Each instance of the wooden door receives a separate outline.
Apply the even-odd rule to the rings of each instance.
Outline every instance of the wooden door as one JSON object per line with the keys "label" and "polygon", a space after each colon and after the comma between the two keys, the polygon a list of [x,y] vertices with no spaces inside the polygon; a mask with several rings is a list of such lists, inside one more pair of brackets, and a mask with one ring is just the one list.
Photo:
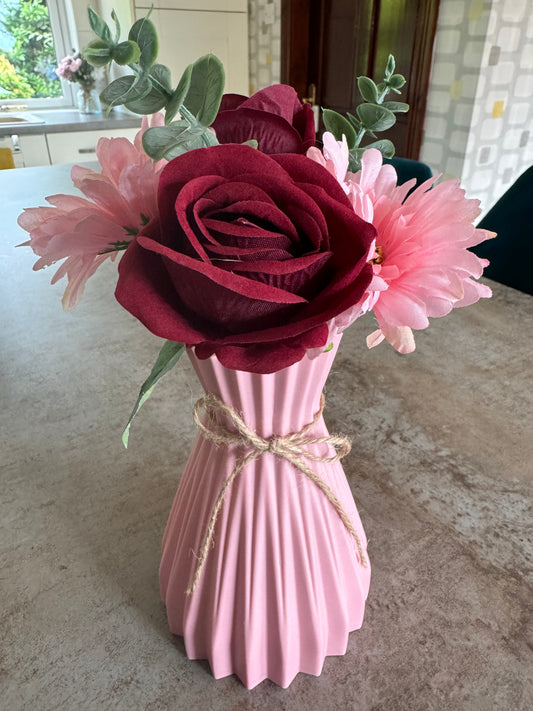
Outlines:
{"label": "wooden door", "polygon": [[379,135],[394,141],[397,156],[418,159],[421,141],[439,0],[282,0],[282,81],[295,87],[301,98],[309,97],[311,84],[316,87],[316,103],[325,108],[331,108],[341,113],[352,112],[361,101],[357,88],[357,76],[366,75],[381,81],[389,52],[395,56],[397,71],[405,75],[408,81],[401,95],[389,95],[388,99],[404,101],[411,105],[408,114],[397,114],[397,123],[391,130]]}

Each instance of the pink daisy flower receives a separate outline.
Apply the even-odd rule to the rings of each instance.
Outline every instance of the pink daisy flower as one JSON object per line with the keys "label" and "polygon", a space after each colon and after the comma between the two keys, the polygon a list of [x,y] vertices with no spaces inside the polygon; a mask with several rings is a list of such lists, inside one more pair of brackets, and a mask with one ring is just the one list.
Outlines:
{"label": "pink daisy flower", "polygon": [[[427,328],[430,317],[444,316],[454,308],[475,303],[480,297],[491,297],[490,287],[476,282],[488,262],[479,258],[467,249],[495,235],[487,231],[474,228],[473,222],[480,212],[478,200],[466,199],[457,179],[435,184],[439,176],[430,179],[406,196],[415,183],[414,179],[398,187],[396,172],[391,165],[382,165],[381,152],[371,148],[363,154],[361,171],[355,174],[346,171],[342,182],[357,214],[378,229],[375,250],[369,257],[373,263],[374,277],[361,303],[356,308],[336,319],[334,328],[341,331],[365,311],[374,310],[379,328],[367,337],[367,347],[373,347],[385,339],[402,354],[416,349],[412,330]],[[336,149],[328,140],[328,160],[345,165],[343,145],[338,141]]]}
{"label": "pink daisy flower", "polygon": [[[143,117],[142,127],[132,144],[127,138],[100,138],[95,152],[102,169],[100,173],[81,166],[73,166],[71,174],[74,185],[87,197],[59,194],[45,198],[51,207],[26,208],[18,219],[19,226],[30,233],[30,239],[19,246],[30,246],[39,258],[33,268],[38,270],[65,259],[51,280],[53,284],[66,274],[68,281],[62,300],[63,308],[69,310],[76,306],[83,292],[87,280],[106,259],[115,260],[119,251],[124,250],[143,226],[157,215],[157,189],[160,173],[166,161],[155,162],[142,150],[142,135],[148,127],[148,119]],[[152,116],[152,125],[163,125],[164,117],[161,113]]]}

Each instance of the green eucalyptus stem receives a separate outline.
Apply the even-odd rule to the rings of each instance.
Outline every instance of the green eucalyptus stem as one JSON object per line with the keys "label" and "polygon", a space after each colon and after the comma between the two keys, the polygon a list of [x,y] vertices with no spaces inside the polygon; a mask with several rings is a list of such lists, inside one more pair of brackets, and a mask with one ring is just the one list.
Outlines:
{"label": "green eucalyptus stem", "polygon": [[[378,105],[382,105],[384,100],[390,92],[390,86],[385,86],[379,94],[375,102]],[[354,149],[359,147],[363,138],[367,131],[367,129],[363,126],[356,135],[356,139],[355,143],[353,147]]]}
{"label": "green eucalyptus stem", "polygon": [[153,86],[166,96],[167,99],[170,99],[172,95],[172,91],[170,91],[162,84],[152,75],[149,75],[149,78]]}
{"label": "green eucalyptus stem", "polygon": [[206,147],[218,145],[218,141],[214,133],[207,128],[201,126],[194,115],[182,104],[179,108],[178,111],[180,115],[189,125],[192,130],[198,130],[200,127],[204,129],[201,134],[201,139]]}

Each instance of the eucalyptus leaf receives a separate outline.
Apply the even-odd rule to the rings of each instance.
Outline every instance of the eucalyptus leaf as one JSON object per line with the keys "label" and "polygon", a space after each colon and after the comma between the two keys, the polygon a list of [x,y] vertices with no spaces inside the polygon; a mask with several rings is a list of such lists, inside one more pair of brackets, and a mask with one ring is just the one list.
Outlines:
{"label": "eucalyptus leaf", "polygon": [[111,12],[111,17],[115,24],[115,32],[114,43],[116,44],[118,43],[120,38],[121,28],[119,20],[117,15],[114,9]]}
{"label": "eucalyptus leaf", "polygon": [[371,103],[378,103],[378,90],[376,85],[373,80],[368,77],[364,76],[360,76],[357,80],[358,86],[359,91],[364,100]]}
{"label": "eucalyptus leaf", "polygon": [[145,17],[137,20],[131,28],[128,36],[128,40],[132,40],[138,44],[141,52],[139,61],[142,68],[146,70],[153,65],[158,54],[158,39],[156,29],[153,23]]}
{"label": "eucalyptus leaf", "polygon": [[110,83],[103,91],[100,96],[101,100],[110,107],[117,106],[144,98],[151,90],[152,86],[150,80],[145,76],[140,76],[128,75],[119,78]]}
{"label": "eucalyptus leaf", "polygon": [[96,67],[101,67],[106,65],[112,61],[112,48],[108,42],[104,40],[99,39],[97,40],[93,40],[84,48],[83,53],[84,58],[92,65]]}
{"label": "eucalyptus leaf", "polygon": [[112,49],[112,58],[118,65],[126,65],[138,62],[140,57],[140,49],[136,42],[129,40],[120,43]]}
{"label": "eucalyptus leaf", "polygon": [[352,125],[358,130],[361,128],[361,123],[359,119],[350,113],[348,111],[346,115]]}
{"label": "eucalyptus leaf", "polygon": [[154,64],[150,69],[149,74],[153,84],[161,91],[169,93],[172,93],[171,74],[170,70],[167,66],[160,64]]}
{"label": "eucalyptus leaf", "polygon": [[393,74],[388,81],[389,85],[394,89],[398,89],[402,88],[405,84],[406,80],[404,76],[400,74]]}
{"label": "eucalyptus leaf", "polygon": [[133,420],[141,408],[151,395],[157,382],[176,365],[185,350],[185,344],[170,341],[166,341],[162,348],[154,365],[148,377],[141,387],[139,394],[122,436],[122,440],[125,448],[128,446],[129,436],[131,425]]}
{"label": "eucalyptus leaf", "polygon": [[179,144],[181,139],[189,131],[189,124],[185,121],[178,121],[169,126],[163,126],[150,128],[145,131],[142,137],[143,148],[147,154],[155,160],[159,160],[164,157],[167,151]]}
{"label": "eucalyptus leaf", "polygon": [[409,108],[409,104],[401,102],[388,101],[390,102],[384,102],[380,105],[395,113],[404,113],[408,112]]}
{"label": "eucalyptus leaf", "polygon": [[366,149],[364,148],[357,148],[349,151],[349,163],[348,167],[349,171],[355,173],[361,169],[361,158],[363,154]]}
{"label": "eucalyptus leaf", "polygon": [[213,54],[208,54],[197,60],[193,65],[190,86],[184,101],[184,105],[202,126],[209,126],[216,118],[224,90],[225,76],[223,65],[219,59]]}
{"label": "eucalyptus leaf", "polygon": [[386,130],[394,125],[396,121],[396,118],[393,112],[379,105],[373,104],[362,104],[357,107],[357,114],[363,125],[367,130],[373,132]]}
{"label": "eucalyptus leaf", "polygon": [[323,119],[326,129],[332,133],[338,141],[342,141],[342,135],[345,134],[349,150],[353,148],[356,142],[356,133],[350,122],[340,114],[330,109],[323,109]]}
{"label": "eucalyptus leaf", "polygon": [[155,113],[165,107],[168,98],[158,89],[152,86],[152,88],[148,94],[142,98],[137,100],[129,101],[125,104],[126,108],[131,111],[142,115],[146,115]]}
{"label": "eucalyptus leaf", "polygon": [[110,29],[106,23],[93,9],[89,7],[88,10],[88,16],[90,25],[95,34],[103,40],[110,43],[112,42],[112,37]]}
{"label": "eucalyptus leaf", "polygon": [[243,142],[242,145],[247,145],[255,149],[259,148],[258,147],[258,141],[255,139],[250,139],[248,140]]}
{"label": "eucalyptus leaf", "polygon": [[191,63],[185,70],[176,88],[167,104],[165,115],[165,124],[170,124],[183,102],[186,95],[189,90],[193,68]]}
{"label": "eucalyptus leaf", "polygon": [[381,152],[384,158],[389,159],[393,157],[395,153],[395,149],[393,144],[390,140],[386,139],[381,139],[363,147],[365,151],[371,148],[375,148]]}
{"label": "eucalyptus leaf", "polygon": [[391,77],[394,72],[395,68],[395,60],[393,55],[389,55],[387,65],[385,71],[385,75],[387,79]]}
{"label": "eucalyptus leaf", "polygon": [[163,157],[169,161],[189,151],[205,147],[205,142],[201,135],[197,136],[192,135],[188,136],[186,135],[182,141],[177,142],[171,146],[169,146]]}

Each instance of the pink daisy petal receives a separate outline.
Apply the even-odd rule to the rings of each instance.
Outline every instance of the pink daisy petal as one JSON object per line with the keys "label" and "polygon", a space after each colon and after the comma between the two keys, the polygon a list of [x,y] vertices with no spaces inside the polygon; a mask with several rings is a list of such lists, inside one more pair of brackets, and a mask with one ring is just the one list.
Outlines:
{"label": "pink daisy petal", "polygon": [[[415,184],[412,180],[398,187],[396,173],[392,165],[382,165],[381,153],[373,148],[363,153],[361,170],[355,174],[348,172],[343,181],[355,212],[377,228],[376,250],[370,258],[374,268],[374,278],[357,308],[336,318],[336,325],[339,331],[346,321],[373,309],[380,328],[367,338],[368,347],[373,347],[385,339],[401,353],[411,352],[415,347],[412,329],[423,329],[429,325],[428,318],[444,316],[455,307],[464,306],[491,295],[490,288],[473,280],[480,277],[487,262],[466,249],[494,235],[488,231],[476,229],[472,223],[479,214],[479,201],[467,199],[457,179],[436,184],[439,176],[434,176],[408,194]],[[309,157],[320,162],[321,158],[313,152]],[[327,161],[328,155],[325,149],[321,159]]]}
{"label": "pink daisy petal", "polygon": [[[66,275],[68,282],[63,298],[63,307],[68,310],[77,304],[83,292],[87,280],[106,259],[116,260],[117,249],[123,249],[150,219],[157,217],[157,189],[160,171],[167,161],[154,162],[142,151],[142,133],[149,125],[143,118],[143,127],[137,135],[133,144],[125,138],[101,138],[96,149],[102,170],[100,174],[83,166],[73,166],[71,176],[74,184],[86,197],[59,194],[46,198],[51,206],[25,209],[18,219],[18,224],[30,234],[30,240],[23,245],[30,246],[39,258],[34,265],[34,269],[44,268],[60,260],[64,260],[52,278],[52,284]],[[152,118],[152,125],[162,125],[164,117],[160,113]]]}

